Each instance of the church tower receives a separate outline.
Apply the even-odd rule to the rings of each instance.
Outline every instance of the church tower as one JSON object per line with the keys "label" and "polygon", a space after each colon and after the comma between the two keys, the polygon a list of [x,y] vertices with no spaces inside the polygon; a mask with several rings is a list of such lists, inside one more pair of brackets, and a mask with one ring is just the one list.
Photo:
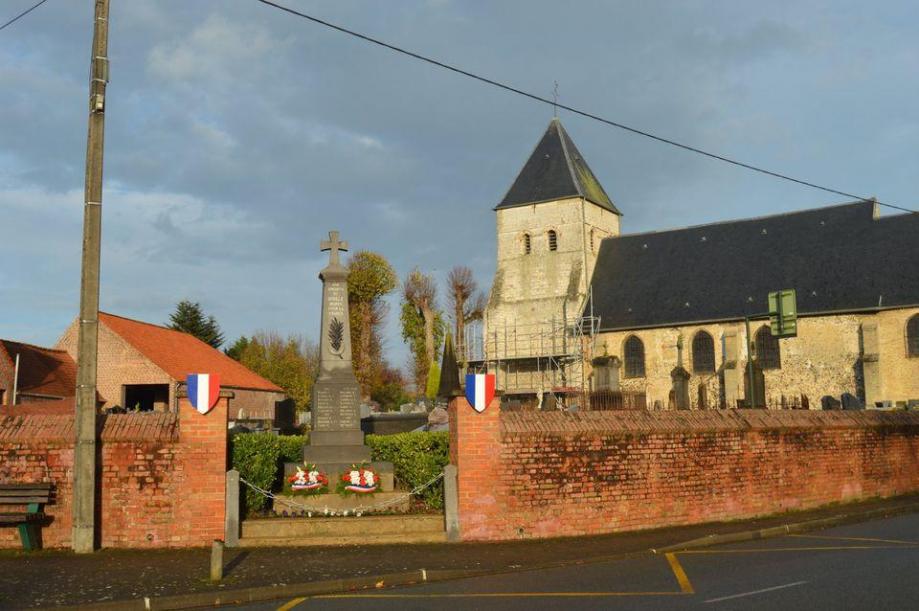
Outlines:
{"label": "church tower", "polygon": [[591,276],[602,238],[619,235],[621,214],[598,181],[557,117],[553,119],[505,196],[497,206],[497,267],[484,320],[484,358],[498,374],[498,386],[508,394],[535,395],[540,392],[566,392],[566,388],[581,390],[581,383],[561,368],[547,377],[546,372],[554,359],[556,366],[573,350],[569,326],[575,323],[585,305]]}

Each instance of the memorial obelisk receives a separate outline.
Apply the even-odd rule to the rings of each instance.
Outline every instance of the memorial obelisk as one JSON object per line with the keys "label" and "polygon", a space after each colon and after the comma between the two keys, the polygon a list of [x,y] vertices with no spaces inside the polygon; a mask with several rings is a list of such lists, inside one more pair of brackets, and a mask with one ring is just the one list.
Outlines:
{"label": "memorial obelisk", "polygon": [[348,302],[347,270],[339,261],[339,253],[347,250],[347,243],[339,240],[339,232],[330,231],[329,240],[321,242],[321,252],[330,251],[329,264],[318,274],[323,283],[320,337],[320,352],[319,375],[312,392],[310,443],[304,449],[304,462],[322,465],[330,474],[347,469],[353,463],[370,462],[370,450],[363,442],[363,433],[360,427],[360,390],[353,371]]}

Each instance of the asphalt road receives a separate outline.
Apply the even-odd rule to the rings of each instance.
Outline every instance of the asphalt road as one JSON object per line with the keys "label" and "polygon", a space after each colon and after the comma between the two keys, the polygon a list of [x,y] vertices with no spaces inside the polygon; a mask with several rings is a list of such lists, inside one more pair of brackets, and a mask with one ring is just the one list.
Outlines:
{"label": "asphalt road", "polygon": [[519,610],[544,609],[763,609],[789,611],[800,609],[919,609],[919,513],[799,535],[668,554],[647,553],[609,562],[503,574],[424,585],[353,594],[318,597],[239,607],[250,610],[412,610],[447,609],[454,611],[482,609]]}

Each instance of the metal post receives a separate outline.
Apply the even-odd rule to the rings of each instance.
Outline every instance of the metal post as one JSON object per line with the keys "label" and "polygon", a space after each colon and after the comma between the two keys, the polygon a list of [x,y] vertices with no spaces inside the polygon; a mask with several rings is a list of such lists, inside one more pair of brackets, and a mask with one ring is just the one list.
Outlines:
{"label": "metal post", "polygon": [[96,421],[96,396],[101,224],[105,99],[108,76],[108,34],[109,0],[96,0],[90,78],[89,113],[87,144],[80,305],[78,332],[76,404],[76,443],[74,460],[72,548],[77,553],[93,552],[95,535]]}
{"label": "metal post", "polygon": [[750,321],[749,317],[745,317],[746,338],[747,350],[747,370],[749,386],[748,386],[750,395],[748,398],[749,407],[753,408],[756,407],[755,381],[753,373],[752,354],[752,340],[750,328]]}

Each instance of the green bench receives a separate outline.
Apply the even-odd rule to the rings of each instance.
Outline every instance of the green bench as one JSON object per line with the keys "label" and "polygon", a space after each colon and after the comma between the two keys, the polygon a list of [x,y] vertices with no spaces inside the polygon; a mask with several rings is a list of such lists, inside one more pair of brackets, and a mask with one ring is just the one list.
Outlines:
{"label": "green bench", "polygon": [[[17,483],[15,484],[0,484],[0,526],[18,526],[22,547],[27,551],[31,551],[40,547],[40,541],[38,528],[44,520],[43,506],[51,501],[52,491],[52,483]],[[4,511],[7,506],[26,506],[25,511],[18,511],[10,512]]]}

